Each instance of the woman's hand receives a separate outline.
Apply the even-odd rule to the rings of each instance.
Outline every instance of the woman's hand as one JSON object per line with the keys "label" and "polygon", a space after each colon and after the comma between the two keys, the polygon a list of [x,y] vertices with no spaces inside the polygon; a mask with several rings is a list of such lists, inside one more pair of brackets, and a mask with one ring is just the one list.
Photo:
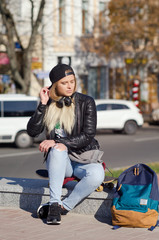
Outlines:
{"label": "woman's hand", "polygon": [[49,99],[49,91],[48,87],[43,87],[40,92],[40,96],[41,102],[42,104],[46,105]]}
{"label": "woman's hand", "polygon": [[64,144],[60,143],[55,143],[55,141],[53,140],[44,140],[44,141],[40,143],[39,148],[40,151],[43,152],[48,152],[49,148],[53,147],[60,151],[64,151],[68,149],[67,148]]}
{"label": "woman's hand", "polygon": [[39,148],[40,151],[43,152],[48,152],[49,148],[52,147],[56,146],[56,144],[54,140],[44,140],[44,141],[40,143]]}

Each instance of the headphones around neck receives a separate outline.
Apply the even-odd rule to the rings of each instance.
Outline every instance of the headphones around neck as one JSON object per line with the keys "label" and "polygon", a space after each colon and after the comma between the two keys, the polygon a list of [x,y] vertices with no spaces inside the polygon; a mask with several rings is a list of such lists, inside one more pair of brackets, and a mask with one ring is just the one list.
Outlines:
{"label": "headphones around neck", "polygon": [[70,97],[63,97],[58,101],[56,102],[56,106],[59,108],[63,108],[64,105],[68,107],[71,106],[72,102],[73,95]]}

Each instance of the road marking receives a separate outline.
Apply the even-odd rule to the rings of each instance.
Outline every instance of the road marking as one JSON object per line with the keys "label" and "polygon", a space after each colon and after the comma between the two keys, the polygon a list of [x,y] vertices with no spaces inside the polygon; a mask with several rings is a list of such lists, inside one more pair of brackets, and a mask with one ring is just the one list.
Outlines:
{"label": "road marking", "polygon": [[13,157],[18,156],[22,156],[36,154],[41,153],[38,151],[29,151],[31,152],[26,152],[16,153],[4,154],[0,155],[0,158]]}
{"label": "road marking", "polygon": [[150,137],[146,138],[142,138],[136,139],[133,141],[137,142],[148,141],[159,140],[159,137]]}

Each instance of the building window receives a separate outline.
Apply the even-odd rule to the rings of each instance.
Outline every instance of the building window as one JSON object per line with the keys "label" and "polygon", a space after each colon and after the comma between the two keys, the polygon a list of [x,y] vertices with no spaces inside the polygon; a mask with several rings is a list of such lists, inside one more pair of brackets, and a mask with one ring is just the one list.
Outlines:
{"label": "building window", "polygon": [[88,0],[82,0],[82,33],[85,34],[89,33],[88,26]]}
{"label": "building window", "polygon": [[91,67],[89,68],[88,81],[88,95],[89,95],[96,99],[102,99],[107,98],[108,93],[109,89],[108,90],[107,68],[106,66],[103,66],[99,67]]}
{"label": "building window", "polygon": [[59,0],[59,34],[64,34],[65,32],[66,17],[64,16],[66,16],[65,11],[65,1],[63,0]]}
{"label": "building window", "polygon": [[99,26],[101,33],[103,33],[106,26],[106,3],[101,1],[100,3],[99,1]]}

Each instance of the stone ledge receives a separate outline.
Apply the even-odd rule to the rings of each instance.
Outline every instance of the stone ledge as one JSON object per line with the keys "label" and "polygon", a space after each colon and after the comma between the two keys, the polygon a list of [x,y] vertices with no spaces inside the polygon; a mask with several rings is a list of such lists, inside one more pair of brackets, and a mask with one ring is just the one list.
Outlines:
{"label": "stone ledge", "polygon": [[[45,203],[49,201],[49,195],[48,180],[38,179],[34,179],[12,178],[6,178],[2,177],[4,178],[0,178],[0,207],[12,207],[19,208],[23,209],[27,211],[36,212],[36,211],[40,204]],[[106,189],[105,191],[99,192],[94,192],[85,199],[77,206],[70,212],[81,214],[89,214],[97,216],[95,217],[107,218],[111,218],[111,214],[110,210],[112,202],[113,194],[113,190]],[[70,193],[67,189],[63,188],[62,193],[62,198],[66,196]]]}

